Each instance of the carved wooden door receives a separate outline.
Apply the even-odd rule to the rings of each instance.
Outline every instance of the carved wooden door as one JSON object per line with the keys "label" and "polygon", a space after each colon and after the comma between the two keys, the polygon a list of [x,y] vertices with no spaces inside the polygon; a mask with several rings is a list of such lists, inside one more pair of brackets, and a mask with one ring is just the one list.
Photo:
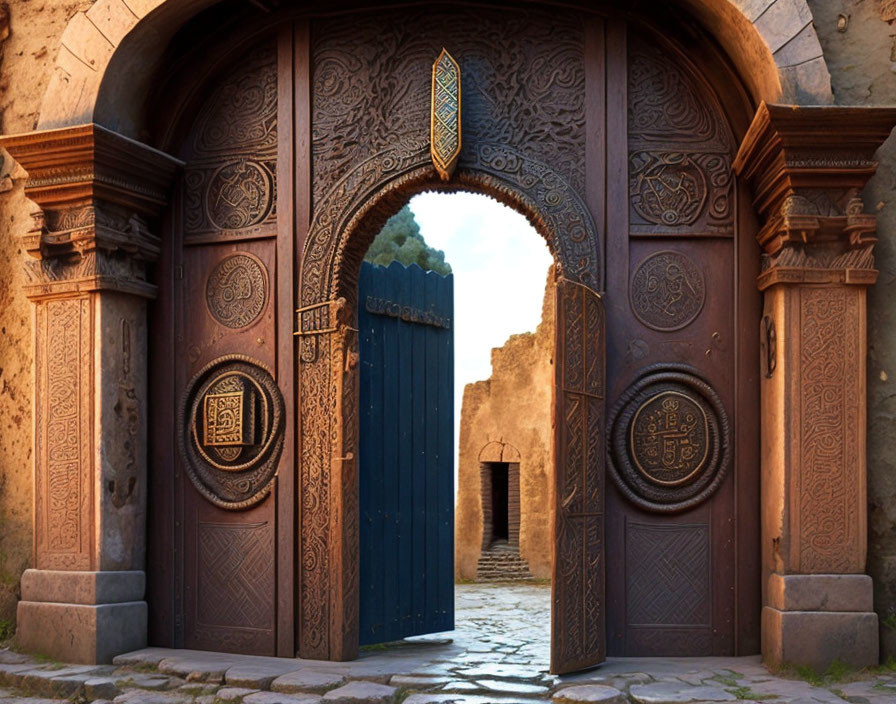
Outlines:
{"label": "carved wooden door", "polygon": [[185,164],[158,273],[160,296],[154,311],[155,333],[152,347],[153,401],[149,564],[152,643],[159,645],[269,655],[294,655],[292,569],[292,436],[287,415],[292,393],[292,241],[290,225],[280,221],[276,184],[290,166],[278,163],[278,87],[292,75],[278,70],[278,38],[270,37],[242,51],[236,63],[223,66],[205,88],[195,114],[189,117],[179,154]]}
{"label": "carved wooden door", "polygon": [[557,281],[555,297],[556,344],[554,360],[555,374],[553,419],[555,484],[554,493],[554,548],[552,578],[551,672],[560,674],[590,667],[603,661],[606,654],[604,598],[604,516],[605,322],[603,303],[599,295],[585,286],[561,278]]}
{"label": "carved wooden door", "polygon": [[[745,525],[737,525],[750,491],[736,495],[735,485],[746,477],[758,486],[757,465],[749,462],[749,449],[735,453],[737,412],[750,404],[742,385],[744,364],[752,359],[738,343],[753,336],[759,321],[746,316],[736,256],[738,239],[737,190],[731,167],[735,143],[717,95],[689,59],[655,35],[643,35],[631,28],[616,44],[624,48],[607,59],[626,70],[609,110],[627,117],[609,141],[609,158],[628,179],[610,202],[612,226],[607,231],[608,412],[607,577],[608,652],[612,655],[668,656],[722,655],[754,651],[746,632],[753,632],[758,603],[749,603],[755,591],[741,589],[745,579],[759,582],[747,532],[756,530],[756,515]],[[746,419],[741,430],[744,448],[753,429]],[[738,615],[753,614],[739,625],[743,634],[738,645]],[[747,378],[755,378],[755,368],[748,367]]]}

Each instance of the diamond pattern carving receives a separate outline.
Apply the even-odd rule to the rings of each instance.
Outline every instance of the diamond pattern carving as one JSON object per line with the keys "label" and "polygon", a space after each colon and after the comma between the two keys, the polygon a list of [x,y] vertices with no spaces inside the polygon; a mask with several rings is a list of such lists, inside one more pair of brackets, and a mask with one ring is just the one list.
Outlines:
{"label": "diamond pattern carving", "polygon": [[711,625],[711,612],[710,534],[708,525],[656,525],[628,523],[626,533],[626,556],[627,606],[630,625]]}

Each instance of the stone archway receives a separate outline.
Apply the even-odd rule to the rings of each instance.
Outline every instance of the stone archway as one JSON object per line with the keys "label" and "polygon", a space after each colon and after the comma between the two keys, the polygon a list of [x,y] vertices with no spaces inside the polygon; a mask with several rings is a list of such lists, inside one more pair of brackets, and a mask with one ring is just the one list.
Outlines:
{"label": "stone archway", "polygon": [[[22,642],[64,659],[102,660],[136,643],[105,638],[115,621],[75,628],[75,646],[41,641],[40,630],[48,618],[64,624],[102,612],[141,618],[143,582],[141,484],[145,483],[146,423],[140,395],[146,384],[144,300],[156,294],[144,270],[157,256],[158,242],[147,224],[164,205],[178,161],[121,135],[137,135],[141,119],[132,90],[140,91],[152,73],[119,70],[134,64],[154,65],[147,37],[170,37],[188,16],[213,3],[101,0],[85,13],[78,13],[67,27],[36,133],[3,137],[2,145],[29,171],[26,193],[43,209],[31,231],[20,233],[32,258],[33,286],[25,293],[37,303],[36,399],[53,390],[82,403],[38,409],[35,420],[36,505],[35,569],[23,579]],[[759,283],[765,292],[763,393],[765,418],[763,547],[766,571],[763,651],[770,661],[814,661],[798,633],[807,621],[826,633],[869,634],[874,615],[856,608],[857,616],[833,616],[822,603],[800,601],[794,592],[806,581],[824,595],[846,580],[860,595],[846,606],[865,603],[869,586],[860,574],[864,565],[864,286],[873,282],[873,216],[863,214],[856,195],[875,169],[872,154],[894,124],[892,111],[822,108],[796,110],[762,106],[745,138],[734,168],[755,186],[756,208],[765,221],[759,240],[769,257]],[[420,140],[388,156],[380,150],[368,163],[368,190],[352,203],[318,209],[302,270],[308,271],[296,303],[303,311],[300,332],[315,333],[301,344],[300,361],[310,369],[301,419],[317,431],[307,446],[314,477],[335,477],[342,488],[351,486],[352,389],[344,374],[351,361],[351,294],[361,246],[382,214],[369,212],[365,203],[385,208],[433,180]],[[754,99],[830,102],[827,74],[804,3],[722,3],[683,1],[716,35],[749,82]],[[502,146],[495,153],[503,168],[489,168],[489,152],[473,155],[474,165],[458,171],[456,185],[486,191],[530,213],[554,210],[558,223],[583,222],[576,193],[558,204],[538,160],[522,164],[523,174],[542,183],[542,192],[515,184],[505,165],[521,156]],[[351,625],[337,615],[351,610],[351,539],[337,545],[317,543],[309,565],[326,553],[337,579],[315,582],[333,607],[310,616],[336,639],[313,652],[332,657],[351,655]],[[582,264],[557,241],[553,249],[567,277],[600,288],[599,249],[592,240],[593,261]],[[849,499],[845,504],[817,503],[800,481],[821,467]],[[333,495],[318,515],[339,512],[338,529],[351,537],[351,494]],[[54,596],[73,583],[91,593],[92,604],[58,604]],[[851,447],[848,456],[812,453],[818,438],[807,430],[824,420],[823,446]],[[125,456],[92,454],[90,447],[113,447],[122,434],[130,437]],[[835,376],[818,375],[817,361],[832,358],[841,363]],[[800,388],[812,388],[834,400],[820,409]],[[831,529],[816,541],[811,517],[824,516]],[[136,549],[123,556],[118,538],[130,530]],[[115,604],[97,602],[108,585],[121,597]],[[108,483],[105,471],[114,465],[129,468],[127,472]],[[849,330],[832,330],[831,309],[849,324]],[[73,433],[49,437],[63,422]],[[115,75],[132,77],[130,88],[117,84]],[[358,184],[342,180],[342,198]],[[539,229],[560,228],[547,216]],[[101,380],[95,400],[90,397],[93,379]],[[54,510],[66,523],[46,520]],[[826,581],[821,572],[845,577]]]}

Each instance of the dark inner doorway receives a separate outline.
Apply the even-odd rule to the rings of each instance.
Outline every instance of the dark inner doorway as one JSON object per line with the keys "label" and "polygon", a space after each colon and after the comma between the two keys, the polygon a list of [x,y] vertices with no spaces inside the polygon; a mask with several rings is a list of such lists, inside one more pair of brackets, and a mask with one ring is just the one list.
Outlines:
{"label": "dark inner doorway", "polygon": [[491,483],[492,493],[491,497],[492,513],[492,542],[509,540],[509,513],[508,506],[509,498],[508,463],[490,463]]}

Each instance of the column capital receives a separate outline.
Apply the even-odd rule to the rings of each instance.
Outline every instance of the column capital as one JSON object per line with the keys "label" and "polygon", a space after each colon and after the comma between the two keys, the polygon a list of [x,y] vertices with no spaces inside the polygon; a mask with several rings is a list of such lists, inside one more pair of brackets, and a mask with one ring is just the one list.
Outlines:
{"label": "column capital", "polygon": [[819,106],[801,107],[761,103],[734,161],[735,172],[752,183],[756,208],[764,223],[756,236],[766,255],[758,284],[761,290],[776,284],[873,284],[877,277],[872,250],[876,237],[876,216],[864,212],[860,191],[878,168],[873,155],[896,124],[896,108]]}
{"label": "column capital", "polygon": [[158,150],[120,135],[96,124],[86,125],[0,137],[0,144],[28,172],[24,193],[39,206],[32,229],[21,238],[31,259],[25,264],[31,280],[25,294],[34,299],[98,290],[114,290],[152,298],[156,288],[145,280],[145,264],[155,260],[159,251],[158,237],[151,233],[149,223],[166,205],[170,185],[182,162]]}

